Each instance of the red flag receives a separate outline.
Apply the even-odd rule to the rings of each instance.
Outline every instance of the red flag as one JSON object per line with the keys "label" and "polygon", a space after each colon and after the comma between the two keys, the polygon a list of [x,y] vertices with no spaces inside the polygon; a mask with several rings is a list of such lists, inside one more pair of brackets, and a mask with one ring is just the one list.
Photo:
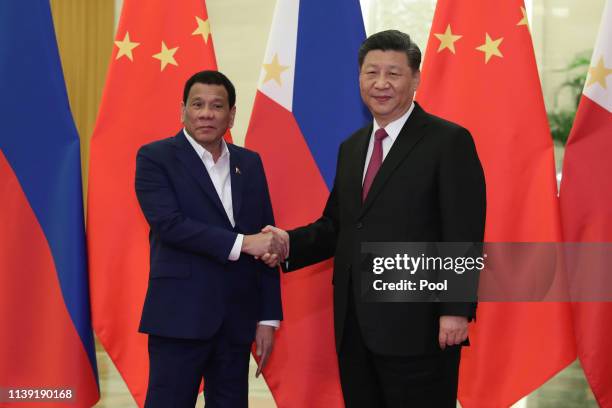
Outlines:
{"label": "red flag", "polygon": [[[549,133],[526,13],[522,0],[495,2],[484,0],[469,2],[439,0],[437,6],[428,44],[421,83],[417,98],[428,111],[465,126],[473,134],[485,173],[487,188],[487,221],[485,237],[486,241],[511,242],[559,241],[560,237],[559,213],[556,192],[552,141]],[[495,407],[508,406],[535,389],[575,359],[575,353],[569,304],[549,303],[480,303],[477,315],[477,322],[470,330],[471,347],[464,349],[461,364],[459,398],[464,407],[490,406]]]}
{"label": "red flag", "polygon": [[143,144],[175,134],[180,127],[180,105],[184,83],[195,72],[206,69],[217,69],[206,8],[203,0],[184,0],[179,3],[166,0],[149,0],[145,8],[140,1],[125,0],[115,42],[115,48],[91,145],[88,205],[88,242],[93,323],[96,334],[113,360],[139,405],[144,403],[148,374],[147,340],[145,335],[138,333],[138,326],[147,285],[149,256],[148,239],[148,227],[139,208],[134,191],[135,160],[137,149]]}
{"label": "red flag", "polygon": [[[276,221],[280,228],[287,229],[303,225],[320,217],[334,179],[336,157],[340,142],[371,119],[367,117],[359,95],[357,51],[365,35],[359,2],[352,0],[313,0],[309,1],[281,1],[277,2],[260,81],[245,144],[261,154],[268,177]],[[264,373],[267,382],[279,408],[333,408],[343,406],[334,341],[331,262],[324,262],[293,273],[281,275],[284,319],[277,333],[275,347]],[[329,76],[329,67],[334,67],[334,84],[321,79]]]}
{"label": "red flag", "polygon": [[[572,130],[566,147],[561,188],[561,203],[564,240],[570,242],[612,242],[612,186],[609,179],[612,169],[610,158],[612,151],[612,6],[608,0],[605,7],[597,41],[593,54],[588,76]],[[612,407],[612,353],[609,346],[612,333],[610,326],[612,319],[612,303],[593,303],[573,303],[575,334],[579,357],[585,373],[598,402],[601,407]],[[577,268],[574,272],[579,279],[598,279],[592,273],[594,268],[584,269]],[[587,283],[592,287],[596,287],[600,280]],[[596,269],[609,270],[610,266],[606,265]],[[590,266],[597,260],[589,259]]]}
{"label": "red flag", "polygon": [[[70,108],[55,35],[50,4],[46,1],[0,2],[0,109],[2,113],[0,150],[0,407],[60,407],[81,408],[93,406],[99,399],[95,351],[91,325],[85,244],[79,139]],[[32,110],[27,108],[34,99],[39,107],[33,122]]]}

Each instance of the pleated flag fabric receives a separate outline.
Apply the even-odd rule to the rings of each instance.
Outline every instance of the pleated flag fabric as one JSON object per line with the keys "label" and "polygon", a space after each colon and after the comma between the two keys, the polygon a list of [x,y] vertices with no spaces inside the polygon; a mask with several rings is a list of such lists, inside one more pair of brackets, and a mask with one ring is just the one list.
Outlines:
{"label": "pleated flag fabric", "polygon": [[[278,0],[276,7],[252,115],[245,142],[247,147],[260,153],[266,170],[277,226],[286,229],[299,226],[319,218],[327,199],[335,174],[337,152],[340,142],[371,119],[359,96],[357,51],[365,35],[359,0],[326,1],[322,0]],[[264,374],[279,408],[342,407],[343,402],[339,381],[334,341],[331,272],[331,262],[324,262],[282,277],[284,320],[277,334],[275,348]]]}
{"label": "pleated flag fabric", "polygon": [[[71,115],[53,24],[49,2],[44,0],[25,0],[0,2],[0,109],[2,113],[0,142],[0,406],[34,406],[45,404],[62,407],[91,407],[99,398],[95,354],[91,325],[87,273],[79,138]],[[30,399],[15,398],[15,390],[32,390]]]}
{"label": "pleated flag fabric", "polygon": [[91,143],[87,225],[93,324],[98,337],[118,369],[139,406],[144,404],[148,375],[147,336],[137,332],[148,280],[149,260],[148,227],[138,205],[134,190],[135,159],[138,148],[146,143],[174,135],[183,126],[180,122],[180,106],[185,81],[196,72],[207,69],[217,69],[207,10],[203,0],[152,0],[145,3],[134,0],[125,0],[117,33],[109,71],[97,120]]}
{"label": "pleated flag fabric", "polygon": [[[460,124],[472,133],[485,174],[487,189],[487,212],[485,240],[489,242],[557,242],[562,240],[553,156],[553,146],[548,126],[525,7],[522,0],[513,0],[501,2],[438,0],[422,72],[422,81],[416,97],[427,111]],[[476,322],[470,329],[471,346],[463,349],[460,372],[459,397],[462,407],[508,407],[534,390],[576,358],[570,307],[567,303],[483,303],[479,304]]]}

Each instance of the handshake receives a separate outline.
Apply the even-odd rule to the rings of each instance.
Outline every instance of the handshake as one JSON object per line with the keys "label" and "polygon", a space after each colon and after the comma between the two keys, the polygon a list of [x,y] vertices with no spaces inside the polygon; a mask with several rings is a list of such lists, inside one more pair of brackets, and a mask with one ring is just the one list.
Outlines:
{"label": "handshake", "polygon": [[289,236],[287,232],[281,229],[268,225],[260,233],[249,235],[245,235],[243,241],[241,251],[253,256],[257,259],[261,259],[265,264],[271,267],[275,267],[288,258],[289,254]]}

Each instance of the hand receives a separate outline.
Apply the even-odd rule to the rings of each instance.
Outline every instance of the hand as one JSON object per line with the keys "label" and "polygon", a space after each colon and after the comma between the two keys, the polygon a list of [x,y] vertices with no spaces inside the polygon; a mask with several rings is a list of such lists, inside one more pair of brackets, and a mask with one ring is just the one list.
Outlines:
{"label": "hand", "polygon": [[445,349],[446,347],[460,344],[467,339],[468,331],[468,318],[461,316],[441,316],[440,319],[439,344],[441,349]]}
{"label": "hand", "polygon": [[280,263],[281,262],[277,254],[273,254],[267,253],[260,257],[260,259],[269,267],[273,267],[271,268],[277,267]]}
{"label": "hand", "polygon": [[268,360],[273,348],[274,340],[274,335],[275,329],[273,326],[263,325],[258,325],[256,331],[256,335],[255,339],[256,345],[256,355],[260,357],[256,374],[257,378],[261,373]]}
{"label": "hand", "polygon": [[276,234],[259,232],[261,233],[249,235],[245,235],[243,241],[241,251],[254,256],[254,257],[258,258],[267,253],[283,254],[285,245]]}
{"label": "hand", "polygon": [[281,262],[288,258],[290,250],[290,239],[289,234],[285,231],[279,228],[269,225],[262,229],[262,233],[271,233],[275,235],[278,241],[282,243],[283,249],[282,253],[268,253],[264,254],[261,258],[268,266],[272,267],[276,267]]}

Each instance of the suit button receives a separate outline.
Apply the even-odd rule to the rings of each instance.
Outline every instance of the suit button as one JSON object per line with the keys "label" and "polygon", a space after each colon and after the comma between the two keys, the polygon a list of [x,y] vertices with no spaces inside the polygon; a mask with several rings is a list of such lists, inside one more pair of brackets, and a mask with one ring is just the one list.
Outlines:
{"label": "suit button", "polygon": [[363,224],[362,222],[358,222],[356,225],[357,230],[358,229],[362,229],[363,228]]}

